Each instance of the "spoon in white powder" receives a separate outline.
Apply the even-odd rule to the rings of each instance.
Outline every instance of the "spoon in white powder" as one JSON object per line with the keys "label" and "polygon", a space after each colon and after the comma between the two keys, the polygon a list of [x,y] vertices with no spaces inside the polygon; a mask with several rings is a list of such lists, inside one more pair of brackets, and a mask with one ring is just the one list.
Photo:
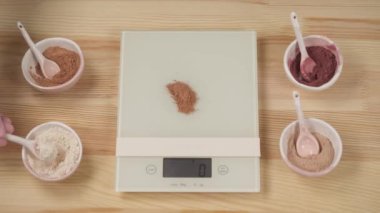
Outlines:
{"label": "spoon in white powder", "polygon": [[35,141],[35,148],[40,157],[47,159],[54,159],[51,161],[38,159],[28,152],[26,153],[26,148],[24,148],[22,153],[24,164],[26,167],[33,175],[42,180],[51,181],[56,181],[65,179],[75,171],[78,166],[81,159],[82,152],[82,148],[80,140],[76,133],[69,127],[60,122],[49,122],[32,130],[32,134],[28,133],[28,139],[31,139]]}
{"label": "spoon in white powder", "polygon": [[29,140],[15,135],[10,134],[6,134],[6,138],[7,140],[21,145],[27,148],[37,159],[49,162],[53,161],[57,156],[58,152],[57,148],[54,143],[47,143],[43,141],[39,143],[33,140]]}

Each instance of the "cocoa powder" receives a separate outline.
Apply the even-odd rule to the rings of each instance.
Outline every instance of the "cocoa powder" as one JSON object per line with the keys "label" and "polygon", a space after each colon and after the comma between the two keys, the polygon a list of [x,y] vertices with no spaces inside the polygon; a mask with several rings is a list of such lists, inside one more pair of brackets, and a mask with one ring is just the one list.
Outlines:
{"label": "cocoa powder", "polygon": [[52,47],[48,47],[43,53],[46,58],[51,60],[57,63],[60,68],[60,72],[59,72],[50,79],[46,78],[43,76],[41,68],[38,63],[35,68],[36,73],[32,72],[31,73],[32,78],[41,86],[49,87],[59,85],[64,83],[68,81],[75,75],[79,68],[80,64],[80,56],[76,52],[63,48],[56,46]]}
{"label": "cocoa powder", "polygon": [[185,114],[189,114],[195,111],[195,105],[197,101],[197,95],[189,85],[183,82],[179,81],[175,81],[172,83],[170,83],[166,85],[166,86],[177,105],[178,111]]}

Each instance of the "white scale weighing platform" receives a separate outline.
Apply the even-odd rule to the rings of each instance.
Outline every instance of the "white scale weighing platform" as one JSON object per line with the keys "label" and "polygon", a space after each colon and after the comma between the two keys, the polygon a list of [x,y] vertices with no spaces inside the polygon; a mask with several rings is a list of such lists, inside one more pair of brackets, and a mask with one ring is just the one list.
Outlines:
{"label": "white scale weighing platform", "polygon": [[[116,178],[116,191],[124,192],[260,192],[260,149],[258,116],[256,32],[252,31],[127,31],[122,33],[119,104],[116,155],[117,159]],[[196,92],[199,97],[194,114],[186,115],[177,111],[177,107],[165,86],[175,80],[187,82]]]}

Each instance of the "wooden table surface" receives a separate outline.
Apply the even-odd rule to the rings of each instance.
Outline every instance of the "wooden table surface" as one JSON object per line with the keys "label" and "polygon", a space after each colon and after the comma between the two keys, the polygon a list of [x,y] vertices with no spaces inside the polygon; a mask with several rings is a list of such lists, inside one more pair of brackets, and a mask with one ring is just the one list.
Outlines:
{"label": "wooden table surface", "polygon": [[[34,178],[23,167],[19,146],[12,144],[0,149],[0,212],[203,212],[380,212],[380,180],[380,0],[334,0],[301,1],[279,0],[207,0],[203,1],[177,0],[108,1],[100,0],[58,1],[0,0],[0,112],[12,117],[17,135],[25,136],[30,129],[41,123],[54,120],[63,121],[77,130],[84,144],[84,157],[79,169],[71,178],[59,183],[45,183]],[[129,29],[155,30],[168,29],[178,30],[235,29],[256,29],[258,36],[258,48],[260,111],[260,136],[262,140],[261,182],[262,192],[253,194],[237,193],[230,194],[216,193],[118,193],[114,191],[115,177],[115,134],[117,113],[120,31]],[[286,167],[279,154],[278,143],[281,131],[287,124],[296,118],[290,92],[296,88],[286,77],[282,65],[282,58],[286,47],[294,38],[288,15],[293,10],[297,11],[305,35],[314,34],[326,35],[336,42],[343,52],[344,62],[343,72],[336,85],[327,91],[315,93],[302,90],[303,104],[307,116],[320,118],[332,124],[342,136],[344,149],[341,163],[333,172],[323,178],[307,178],[299,176]],[[57,95],[42,94],[32,89],[23,78],[20,67],[22,57],[27,47],[16,27],[16,20],[22,21],[35,41],[49,37],[66,37],[77,41],[84,52],[86,65],[84,74],[77,86],[68,92]]]}

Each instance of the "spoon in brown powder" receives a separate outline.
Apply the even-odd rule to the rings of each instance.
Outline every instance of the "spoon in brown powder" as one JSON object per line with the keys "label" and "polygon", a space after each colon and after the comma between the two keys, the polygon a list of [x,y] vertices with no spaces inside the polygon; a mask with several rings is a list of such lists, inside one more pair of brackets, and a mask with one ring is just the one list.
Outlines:
{"label": "spoon in brown powder", "polygon": [[299,132],[298,137],[296,143],[296,149],[299,156],[303,157],[307,157],[315,155],[319,153],[320,148],[319,144],[317,140],[310,132],[306,123],[305,122],[303,112],[301,109],[300,98],[300,96],[298,92],[294,91],[293,96],[295,103],[298,118],[299,126]]}
{"label": "spoon in brown powder", "polygon": [[20,21],[19,22],[18,20],[17,25],[29,47],[31,51],[40,65],[42,73],[43,74],[45,78],[52,79],[56,74],[60,72],[60,67],[54,61],[50,60],[43,56],[43,54],[38,50],[25,28]]}

